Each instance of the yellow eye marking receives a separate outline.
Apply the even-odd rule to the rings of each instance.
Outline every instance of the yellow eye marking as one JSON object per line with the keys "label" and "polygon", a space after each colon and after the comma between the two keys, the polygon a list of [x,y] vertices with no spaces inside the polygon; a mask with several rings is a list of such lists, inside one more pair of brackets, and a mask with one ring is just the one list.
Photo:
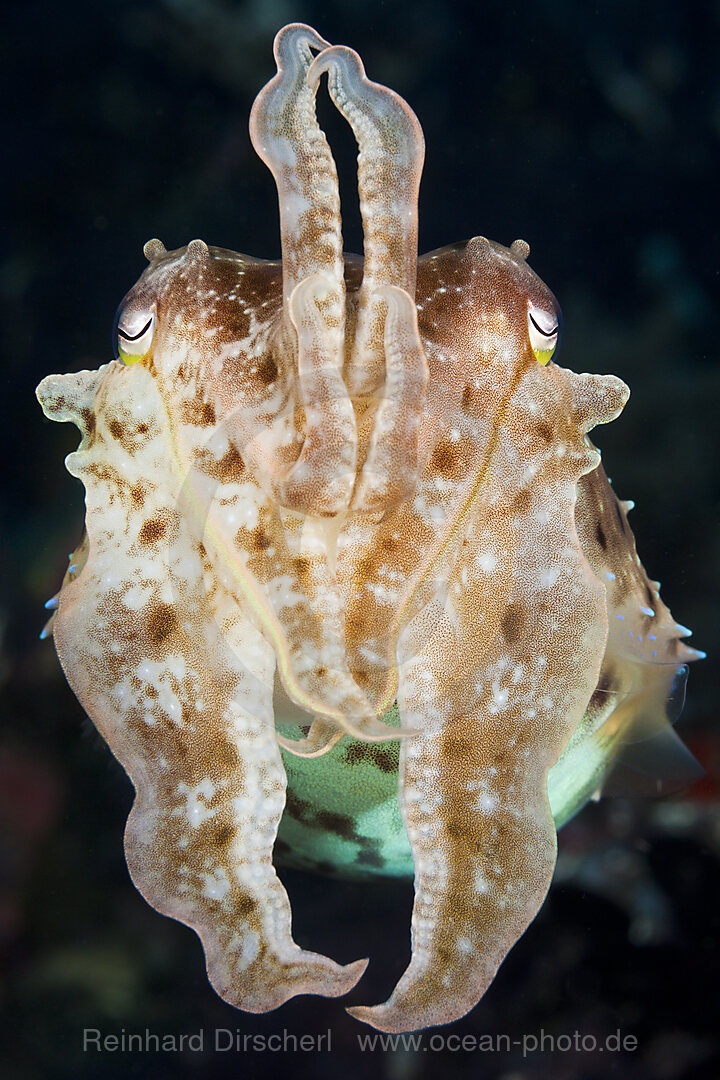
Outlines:
{"label": "yellow eye marking", "polygon": [[541,366],[546,366],[550,361],[557,347],[559,331],[559,324],[556,316],[537,308],[528,310],[528,334],[531,347],[536,359]]}
{"label": "yellow eye marking", "polygon": [[555,349],[554,347],[549,350],[538,350],[533,347],[533,352],[537,361],[540,365],[545,366],[549,363],[554,353]]}
{"label": "yellow eye marking", "polygon": [[114,351],[117,359],[127,366],[134,364],[148,356],[152,346],[155,327],[155,315],[154,311],[138,331],[132,333],[132,323],[122,325],[122,317],[117,317],[114,333]]}
{"label": "yellow eye marking", "polygon": [[135,354],[135,355],[127,353],[120,347],[118,349],[118,358],[124,365],[129,366],[136,363],[144,357],[139,354]]}

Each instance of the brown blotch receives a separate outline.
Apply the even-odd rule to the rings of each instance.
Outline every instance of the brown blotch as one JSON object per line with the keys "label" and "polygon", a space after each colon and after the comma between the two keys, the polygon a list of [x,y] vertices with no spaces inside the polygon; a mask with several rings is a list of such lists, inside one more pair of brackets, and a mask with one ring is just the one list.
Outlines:
{"label": "brown blotch", "polygon": [[182,402],[182,409],[183,419],[188,423],[197,426],[210,426],[215,424],[216,420],[216,416],[214,406],[209,402],[204,401],[201,399],[195,398]]}
{"label": "brown blotch", "polygon": [[241,918],[246,918],[255,912],[258,906],[258,902],[250,896],[245,895],[239,898],[235,905],[235,915]]}
{"label": "brown blotch", "polygon": [[501,621],[501,631],[507,643],[510,645],[514,644],[520,637],[523,631],[525,623],[525,613],[523,607],[518,603],[511,603],[503,614]]}
{"label": "brown blotch", "polygon": [[326,830],[334,833],[345,839],[351,840],[357,837],[354,820],[348,816],[328,811],[319,811],[316,816],[317,824]]}
{"label": "brown blotch", "polygon": [[553,440],[553,432],[550,426],[545,422],[539,422],[536,428],[536,432],[539,438],[547,444],[550,444]]}
{"label": "brown blotch", "polygon": [[[178,757],[182,762],[186,761],[190,753],[189,746],[186,740],[182,738],[178,738],[176,744],[175,751]],[[156,717],[156,719],[167,725],[168,722],[166,717],[161,715]]]}
{"label": "brown blotch", "polygon": [[172,605],[164,603],[158,603],[152,610],[147,618],[147,634],[151,642],[157,646],[162,644],[177,628],[177,617],[175,609]]}
{"label": "brown blotch", "polygon": [[231,446],[224,456],[218,460],[214,458],[210,452],[204,449],[199,451],[195,460],[197,466],[204,474],[223,482],[236,482],[240,480],[245,470],[245,466],[239,453],[235,447]]}
{"label": "brown blotch", "polygon": [[447,736],[442,742],[441,752],[446,757],[456,760],[462,760],[469,756],[471,752],[471,748],[468,742],[464,739],[454,736]]}
{"label": "brown blotch", "polygon": [[431,466],[442,474],[452,473],[458,464],[459,456],[458,446],[450,441],[438,443],[432,454],[431,461]]}
{"label": "brown blotch", "polygon": [[108,429],[113,437],[118,440],[122,440],[124,433],[124,429],[120,421],[114,418],[108,423]]}
{"label": "brown blotch", "polygon": [[131,497],[134,505],[137,507],[141,507],[144,502],[146,491],[143,485],[139,483],[133,486],[130,490]]}
{"label": "brown blotch", "polygon": [[615,513],[619,527],[623,535],[627,535],[628,529],[629,528],[624,515],[621,510],[618,500],[614,499],[614,507]]}
{"label": "brown blotch", "polygon": [[82,417],[87,436],[90,438],[94,435],[96,428],[96,420],[94,412],[88,408],[82,410]]}
{"label": "brown blotch", "polygon": [[265,385],[269,385],[276,381],[278,374],[278,367],[273,355],[265,355],[258,365],[256,373],[257,379]]}
{"label": "brown blotch", "polygon": [[386,744],[372,744],[358,741],[350,744],[344,752],[344,761],[349,765],[355,765],[363,762],[378,769],[382,772],[389,774],[397,770],[399,758],[399,751],[397,747],[393,747]]}
{"label": "brown blotch", "polygon": [[167,523],[159,518],[146,520],[139,532],[139,540],[141,544],[150,544],[159,541],[165,534],[167,530]]}
{"label": "brown blotch", "polygon": [[234,835],[234,830],[232,826],[226,823],[218,827],[211,838],[211,842],[217,847],[221,848],[226,846]]}
{"label": "brown blotch", "polygon": [[311,559],[305,556],[301,556],[294,559],[294,564],[298,579],[302,585],[303,581],[306,585],[312,582],[312,568],[313,564]]}
{"label": "brown blotch", "polygon": [[203,771],[216,775],[225,776],[242,768],[242,762],[236,745],[222,736],[213,739],[207,753],[207,761],[203,765]]}
{"label": "brown blotch", "polygon": [[475,388],[469,383],[463,388],[461,401],[462,407],[465,411],[469,411],[471,407],[475,406],[477,403],[475,402],[476,392]]}
{"label": "brown blotch", "polygon": [[255,550],[259,552],[267,550],[271,545],[272,541],[271,540],[260,526],[257,526],[250,534],[252,544]]}
{"label": "brown blotch", "polygon": [[596,528],[596,539],[598,544],[604,551],[607,547],[607,538],[602,524],[599,521]]}
{"label": "brown blotch", "polygon": [[235,481],[239,480],[245,470],[244,463],[239,453],[235,447],[231,446],[224,456],[217,463],[217,471],[220,479],[227,481]]}
{"label": "brown blotch", "polygon": [[523,489],[513,500],[512,507],[516,513],[523,514],[527,513],[532,503],[532,497],[530,493],[527,489]]}
{"label": "brown blotch", "polygon": [[470,825],[461,820],[456,820],[450,819],[445,826],[445,832],[448,838],[464,849],[477,852],[480,848],[476,832]]}
{"label": "brown blotch", "polygon": [[614,673],[612,669],[601,669],[597,686],[590,699],[588,706],[588,711],[591,715],[606,706],[608,703],[609,696],[617,691],[617,685]]}
{"label": "brown blotch", "polygon": [[114,468],[103,463],[92,461],[87,465],[87,471],[91,473],[97,480],[105,482],[113,486],[122,491],[125,487],[125,481],[123,476]]}
{"label": "brown blotch", "polygon": [[375,868],[379,868],[383,866],[383,860],[376,850],[366,847],[356,854],[355,861],[357,864]]}
{"label": "brown blotch", "polygon": [[356,568],[355,577],[362,583],[370,580],[373,576],[375,568],[375,561],[372,556],[366,555],[359,560]]}

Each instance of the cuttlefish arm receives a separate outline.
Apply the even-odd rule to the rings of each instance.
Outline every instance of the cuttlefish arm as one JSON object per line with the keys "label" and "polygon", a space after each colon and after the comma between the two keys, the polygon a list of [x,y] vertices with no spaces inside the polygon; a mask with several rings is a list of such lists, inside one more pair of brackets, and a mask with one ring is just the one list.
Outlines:
{"label": "cuttlefish arm", "polygon": [[155,379],[144,367],[113,364],[94,372],[49,377],[37,390],[49,418],[74,421],[84,433],[80,448],[67,459],[68,469],[87,486],[87,560],[61,589],[52,629],[57,651],[71,686],[130,778],[137,792],[125,833],[126,858],[134,883],[153,907],[193,928],[202,940],[211,982],[219,994],[234,1005],[253,1012],[267,1011],[298,993],[343,994],[352,987],[365,969],[362,961],[343,967],[323,956],[303,950],[292,940],[290,904],[272,865],[272,850],[285,799],[285,777],[275,736],[272,700],[275,663],[272,649],[255,626],[215,580],[203,546],[178,508],[181,485]]}
{"label": "cuttlefish arm", "polygon": [[316,88],[323,73],[327,72],[329,93],[335,105],[350,124],[358,144],[358,189],[364,236],[363,278],[356,300],[355,323],[346,376],[349,393],[354,399],[380,393],[372,434],[353,497],[352,509],[368,511],[385,510],[414,492],[419,474],[418,439],[428,380],[428,366],[419,333],[415,306],[418,224],[418,194],[424,156],[424,139],[418,119],[404,100],[392,90],[367,78],[359,54],[345,46],[334,46],[318,54],[307,73],[309,85]]}
{"label": "cuttlefish arm", "polygon": [[[384,1031],[404,1031],[453,1021],[471,1009],[485,992],[504,957],[536,915],[549,888],[556,857],[556,834],[547,794],[547,776],[582,717],[598,679],[608,631],[605,587],[592,571],[580,547],[574,521],[577,479],[598,465],[599,457],[583,438],[587,429],[616,417],[627,399],[627,387],[614,377],[579,376],[555,367],[543,370],[537,364],[520,379],[504,418],[504,430],[457,528],[465,537],[460,560],[448,570],[448,597],[428,602],[405,628],[399,644],[400,680],[398,699],[401,720],[421,733],[400,744],[400,803],[416,866],[411,962],[385,1005],[351,1008],[352,1015]],[[530,432],[544,424],[542,439]]]}
{"label": "cuttlefish arm", "polygon": [[[271,469],[270,489],[282,505],[308,513],[328,515],[347,507],[355,481],[357,442],[355,415],[342,375],[345,322],[345,292],[338,182],[335,163],[315,113],[316,84],[311,86],[306,77],[315,51],[327,49],[329,44],[305,24],[290,24],[278,33],[273,46],[278,72],[259,94],[250,113],[250,133],[254,148],[273,174],[278,190],[282,249],[284,349],[297,357],[299,401],[305,412],[305,436],[300,455],[289,470]],[[271,429],[259,441],[271,447],[276,433]]]}
{"label": "cuttlefish arm", "polygon": [[[280,208],[283,278],[283,331],[278,346],[297,373],[297,402],[304,414],[302,449],[289,470],[280,466],[284,426],[276,424],[244,446],[243,453],[259,466],[273,495],[287,508],[325,516],[345,510],[382,511],[413,492],[419,474],[418,435],[428,377],[427,363],[420,340],[414,301],[417,254],[417,198],[424,151],[422,131],[415,115],[397,94],[367,79],[360,58],[350,48],[330,47],[310,27],[295,23],[279,32],[274,43],[278,72],[258,96],[251,112],[250,128],[253,145],[276,179]],[[347,318],[337,173],[327,141],[317,122],[314,100],[322,73],[328,72],[331,97],[353,128],[359,146],[358,183],[364,234],[364,267],[361,287]],[[354,400],[381,395],[368,414],[371,426],[359,477],[356,470],[360,451]]]}

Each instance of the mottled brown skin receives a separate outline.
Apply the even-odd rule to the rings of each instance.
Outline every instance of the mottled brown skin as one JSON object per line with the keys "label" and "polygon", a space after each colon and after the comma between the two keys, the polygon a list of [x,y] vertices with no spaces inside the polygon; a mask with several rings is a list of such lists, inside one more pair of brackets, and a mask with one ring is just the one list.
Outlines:
{"label": "mottled brown skin", "polygon": [[[277,75],[259,95],[251,119],[252,140],[278,182],[283,263],[265,263],[196,241],[169,255],[156,240],[145,248],[151,264],[120,306],[118,329],[121,364],[44,381],[37,392],[48,416],[77,423],[84,438],[67,466],[87,487],[87,543],[61,591],[52,631],[67,678],[138,791],[125,838],[132,878],[153,907],[192,926],[203,940],[211,982],[226,1001],[252,1011],[270,1010],[295,993],[343,994],[361,976],[363,962],[343,967],[294,945],[288,900],[272,866],[272,850],[286,795],[279,745],[309,758],[325,753],[345,734],[370,743],[401,738],[399,798],[416,870],[412,961],[387,1003],[350,1012],[388,1032],[450,1022],[473,1007],[544,899],[555,862],[555,830],[547,793],[547,774],[582,723],[603,723],[610,709],[588,707],[602,679],[628,693],[662,697],[663,680],[633,682],[632,651],[607,614],[639,619],[638,591],[649,587],[586,432],[620,413],[629,391],[613,376],[578,375],[547,362],[529,337],[531,316],[550,329],[560,318],[556,300],[528,266],[522,241],[508,249],[481,238],[415,260],[422,134],[413,113],[395,94],[366,80],[359,58],[296,23],[276,38]],[[313,110],[321,73],[328,72],[330,94],[357,134],[365,261],[343,260],[335,166]],[[275,731],[272,697],[276,674],[286,697],[305,713],[306,737],[290,741]],[[666,649],[678,660],[677,627],[654,599]],[[402,731],[381,721],[397,699]],[[327,814],[326,828],[352,828],[352,818]],[[290,813],[308,815],[297,799]]]}

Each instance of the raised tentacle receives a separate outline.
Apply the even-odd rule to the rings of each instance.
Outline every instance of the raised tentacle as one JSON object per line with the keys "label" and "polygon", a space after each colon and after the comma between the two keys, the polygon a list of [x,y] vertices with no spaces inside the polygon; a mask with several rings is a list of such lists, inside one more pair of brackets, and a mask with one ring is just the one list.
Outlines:
{"label": "raised tentacle", "polygon": [[385,361],[383,329],[386,309],[384,296],[377,290],[384,285],[398,286],[414,298],[417,260],[417,203],[424,153],[424,139],[418,119],[404,100],[388,88],[367,79],[361,59],[351,48],[335,46],[317,56],[307,73],[308,84],[315,88],[323,72],[327,71],[332,100],[351,125],[358,144],[358,185],[364,233],[364,265],[355,337],[347,382],[352,397],[373,392],[383,382]]}
{"label": "raised tentacle", "polygon": [[281,234],[284,301],[287,309],[292,292],[298,283],[318,272],[327,273],[344,292],[340,206],[336,168],[325,136],[318,124],[315,109],[316,89],[305,78],[315,52],[330,47],[310,26],[296,23],[282,28],[276,36],[273,47],[278,72],[257,95],[250,114],[250,135],[255,150],[273,174],[278,190]]}
{"label": "raised tentacle", "polygon": [[317,273],[296,286],[289,300],[290,316],[297,334],[299,387],[304,407],[307,434],[299,457],[286,476],[273,481],[274,494],[284,506],[315,514],[332,515],[347,507],[354,486],[357,454],[357,436],[355,414],[342,377],[341,359],[343,351],[344,310],[341,304],[341,296],[326,273]]}
{"label": "raised tentacle", "polygon": [[277,741],[281,748],[300,758],[313,758],[322,756],[332,749],[340,740],[345,735],[345,731],[333,722],[321,717],[314,717],[306,738],[294,739],[278,734],[276,735]]}
{"label": "raised tentacle", "polygon": [[386,376],[382,399],[378,407],[365,463],[358,478],[352,501],[352,508],[367,511],[385,510],[413,493],[417,484],[420,468],[418,452],[420,422],[425,404],[428,379],[427,360],[420,341],[415,303],[411,295],[399,286],[387,285],[378,287],[376,295],[386,302],[387,312],[384,325],[384,348]]}
{"label": "raised tentacle", "polygon": [[250,118],[250,135],[256,151],[272,172],[278,189],[281,229],[284,319],[291,338],[297,335],[300,397],[305,408],[305,441],[299,458],[290,470],[274,469],[273,492],[287,507],[315,514],[334,514],[348,506],[355,477],[357,436],[354,412],[342,378],[345,313],[345,293],[339,197],[336,169],[327,141],[317,122],[315,107],[316,86],[309,85],[306,76],[315,50],[328,48],[328,44],[309,26],[294,23],[279,32],[273,45],[278,72],[255,99]]}

